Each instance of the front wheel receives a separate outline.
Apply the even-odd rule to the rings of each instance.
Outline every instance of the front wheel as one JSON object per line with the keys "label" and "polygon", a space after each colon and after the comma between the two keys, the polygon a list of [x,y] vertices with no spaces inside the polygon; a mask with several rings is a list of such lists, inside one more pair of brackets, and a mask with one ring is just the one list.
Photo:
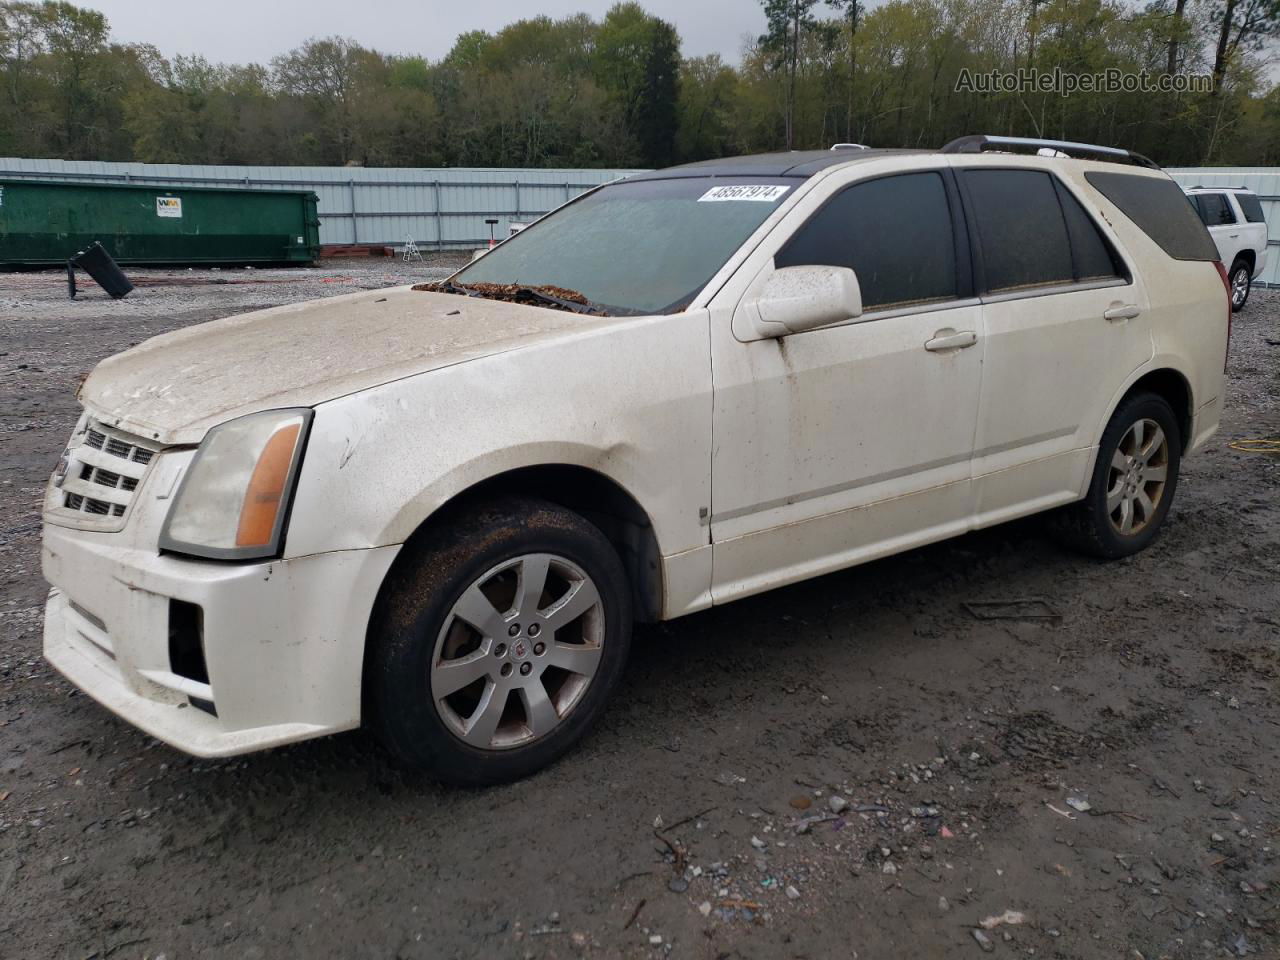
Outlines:
{"label": "front wheel", "polygon": [[1248,263],[1244,261],[1236,261],[1232,268],[1229,277],[1231,296],[1231,306],[1233,312],[1238,312],[1246,305],[1251,289],[1251,278],[1252,272]]}
{"label": "front wheel", "polygon": [[1169,511],[1177,485],[1181,453],[1181,434],[1170,405],[1159,395],[1143,393],[1124,400],[1103,433],[1088,493],[1083,500],[1066,508],[1058,515],[1057,532],[1073,547],[1102,558],[1111,559],[1132,555],[1144,549],[1154,540]]}
{"label": "front wheel", "polygon": [[518,779],[550,763],[578,741],[600,715],[627,659],[631,627],[630,588],[618,554],[597,527],[569,510],[540,500],[510,499],[480,507],[429,533],[392,572],[382,593],[371,634],[366,677],[366,702],[379,736],[399,761],[460,785],[485,785]]}

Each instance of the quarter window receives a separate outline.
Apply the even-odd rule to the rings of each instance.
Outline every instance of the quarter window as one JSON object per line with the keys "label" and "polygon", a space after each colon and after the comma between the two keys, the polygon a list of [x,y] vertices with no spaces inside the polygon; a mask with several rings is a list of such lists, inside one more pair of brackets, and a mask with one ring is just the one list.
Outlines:
{"label": "quarter window", "polygon": [[1257,196],[1251,193],[1236,193],[1235,197],[1243,212],[1248,223],[1264,223],[1265,220],[1260,202]]}
{"label": "quarter window", "polygon": [[852,185],[834,197],[797,231],[775,258],[775,266],[822,265],[851,267],[857,275],[865,311],[915,303],[955,299],[958,295],[958,275],[954,233],[947,193],[941,176],[936,171],[890,176]]}
{"label": "quarter window", "polygon": [[1218,258],[1217,248],[1198,216],[1194,204],[1176,183],[1166,175],[1119,173],[1108,171],[1091,171],[1085,174],[1085,179],[1156,243],[1169,257],[1180,260],[1213,261]]}

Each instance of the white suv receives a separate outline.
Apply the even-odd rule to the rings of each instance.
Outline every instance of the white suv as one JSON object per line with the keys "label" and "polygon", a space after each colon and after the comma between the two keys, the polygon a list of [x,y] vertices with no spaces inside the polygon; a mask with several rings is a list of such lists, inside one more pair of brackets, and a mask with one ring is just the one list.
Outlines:
{"label": "white suv", "polygon": [[1219,253],[1219,260],[1228,266],[1233,310],[1237,311],[1244,307],[1250,293],[1252,280],[1260,276],[1266,266],[1268,249],[1268,230],[1259,197],[1245,187],[1215,187],[1195,186],[1185,190],[1202,221],[1206,225]]}
{"label": "white suv", "polygon": [[[1129,555],[1149,544],[1170,511],[1182,456],[1204,445],[1219,424],[1230,313],[1223,272],[1209,235],[1171,179],[1121,150],[973,137],[936,152],[829,151],[744,157],[648,173],[596,189],[530,226],[441,284],[369,292],[242,315],[166,334],[101,363],[80,390],[84,412],[49,486],[44,510],[45,656],[89,695],[154,736],[202,757],[234,754],[370,724],[397,757],[459,783],[499,782],[539,768],[567,749],[598,718],[625,665],[633,620],[664,620],[1024,515],[1059,508],[1054,525],[1072,542],[1103,558]],[[1044,147],[1102,160],[1020,155]]]}

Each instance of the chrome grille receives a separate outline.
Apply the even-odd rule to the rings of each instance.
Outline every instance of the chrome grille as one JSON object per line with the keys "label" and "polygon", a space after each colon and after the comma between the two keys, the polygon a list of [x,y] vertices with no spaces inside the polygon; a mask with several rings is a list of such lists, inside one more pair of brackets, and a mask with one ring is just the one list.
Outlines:
{"label": "chrome grille", "polygon": [[70,462],[62,484],[62,508],[91,518],[96,517],[120,518],[125,515],[134,492],[158,449],[147,445],[145,441],[96,421],[89,421],[82,444],[69,450]]}

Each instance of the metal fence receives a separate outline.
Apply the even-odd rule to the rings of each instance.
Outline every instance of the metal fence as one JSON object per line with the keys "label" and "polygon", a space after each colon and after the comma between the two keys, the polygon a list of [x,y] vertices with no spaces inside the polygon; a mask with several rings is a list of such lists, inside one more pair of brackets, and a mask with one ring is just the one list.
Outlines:
{"label": "metal fence", "polygon": [[535,169],[288,167],[157,164],[0,158],[0,178],[23,177],[56,181],[133,183],[161,187],[196,186],[226,186],[313,191],[318,194],[321,244],[369,244],[401,246],[410,236],[423,248],[468,248],[486,245],[490,232],[486,219],[497,219],[495,234],[505,237],[511,222],[528,222],[588,189],[638,171],[605,169]]}
{"label": "metal fence", "polygon": [[1255,285],[1280,288],[1280,252],[1275,248],[1280,247],[1280,168],[1205,167],[1201,168],[1173,168],[1166,171],[1182,186],[1246,187],[1258,195],[1267,222],[1269,255],[1263,274],[1254,281]]}
{"label": "metal fence", "polygon": [[[532,220],[591,187],[640,171],[619,169],[554,169],[282,167],[157,164],[0,158],[0,176],[72,181],[120,182],[164,186],[223,186],[312,190],[319,195],[320,237],[323,244],[375,244],[401,246],[410,236],[424,248],[465,248],[485,245],[489,237],[488,219],[497,219],[495,234],[505,236],[511,223]],[[1246,186],[1259,195],[1270,228],[1269,246],[1280,246],[1280,168],[1211,168],[1173,168],[1168,171],[1182,186]],[[1280,288],[1280,252],[1274,252],[1259,283]]]}

